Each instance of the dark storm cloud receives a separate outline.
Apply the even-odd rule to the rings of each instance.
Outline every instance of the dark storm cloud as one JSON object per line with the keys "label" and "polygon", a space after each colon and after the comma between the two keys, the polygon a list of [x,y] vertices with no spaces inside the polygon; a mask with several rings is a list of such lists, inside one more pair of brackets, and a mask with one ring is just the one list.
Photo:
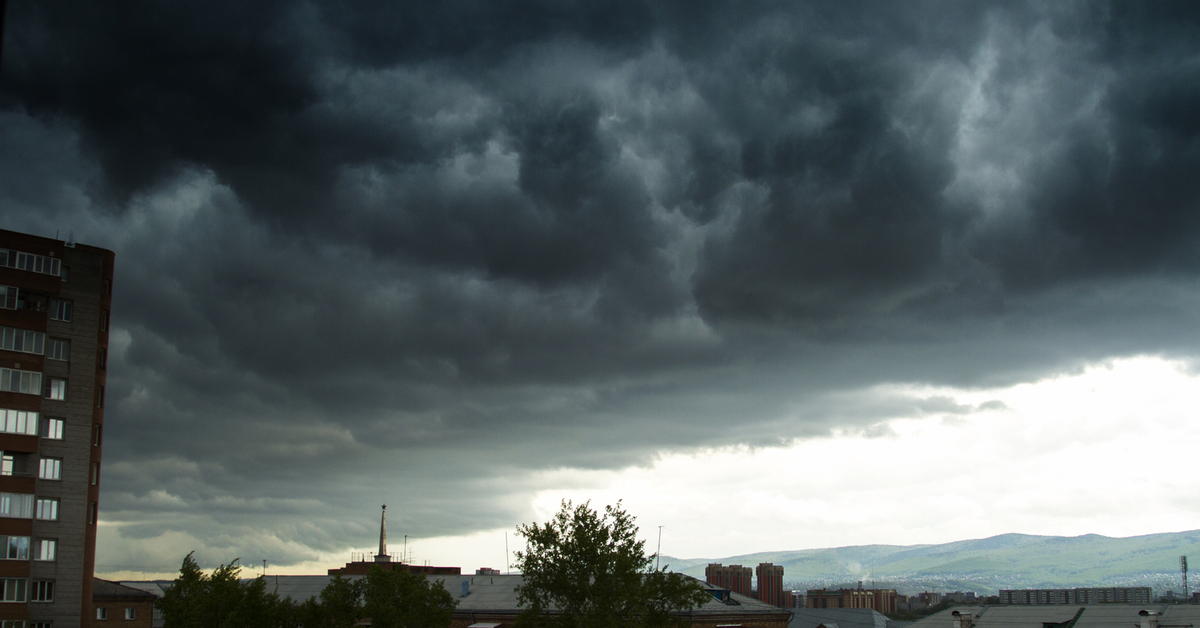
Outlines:
{"label": "dark storm cloud", "polygon": [[295,561],[370,543],[371,522],[346,523],[345,512],[403,494],[405,529],[416,535],[463,533],[527,519],[532,470],[642,465],[661,449],[774,444],[846,430],[881,433],[885,418],[980,410],[889,393],[878,385],[904,381],[971,386],[1023,381],[1099,358],[1148,352],[1190,357],[1200,345],[1196,316],[1200,147],[1197,12],[1187,3],[680,3],[125,3],[118,5],[16,2],[9,6],[0,97],[0,191],[5,227],[42,233],[74,229],[79,240],[116,249],[118,258],[104,504],[125,537],[204,546],[213,562],[256,551]]}

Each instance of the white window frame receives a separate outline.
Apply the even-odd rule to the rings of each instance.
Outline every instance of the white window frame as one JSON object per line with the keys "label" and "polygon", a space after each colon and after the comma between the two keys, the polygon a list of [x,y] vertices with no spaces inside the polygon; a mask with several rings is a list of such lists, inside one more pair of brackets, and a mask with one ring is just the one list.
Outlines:
{"label": "white window frame", "polygon": [[28,560],[30,555],[29,548],[29,537],[17,536],[0,536],[0,560]]}
{"label": "white window frame", "polygon": [[59,513],[59,498],[37,498],[35,506],[35,519],[49,521],[57,521]]}
{"label": "white window frame", "polygon": [[44,398],[51,400],[66,400],[68,380],[59,378],[47,378]]}
{"label": "white window frame", "polygon": [[28,579],[24,578],[2,578],[0,581],[0,602],[26,602],[28,590]]}
{"label": "white window frame", "polygon": [[32,603],[46,603],[54,601],[54,580],[34,580],[30,582],[29,601]]}
{"label": "white window frame", "polygon": [[38,421],[39,413],[29,411],[0,408],[0,433],[4,433],[30,435],[36,435],[38,428]]}
{"label": "white window frame", "polygon": [[0,517],[32,519],[33,507],[33,495],[31,494],[0,492]]}
{"label": "white window frame", "polygon": [[108,620],[107,611],[107,607],[96,607],[96,620]]}
{"label": "white window frame", "polygon": [[62,462],[62,458],[48,457],[42,457],[39,462],[39,479],[48,480],[61,480]]}
{"label": "white window frame", "polygon": [[40,538],[35,540],[32,546],[33,550],[32,560],[50,562],[56,561],[57,539],[49,538]]}
{"label": "white window frame", "polygon": [[136,619],[136,607],[125,607],[124,612],[124,619],[131,621]]}
{"label": "white window frame", "polygon": [[9,327],[0,327],[0,349],[9,351],[39,355],[43,355],[45,347],[45,333],[40,331]]}
{"label": "white window frame", "polygon": [[70,340],[58,338],[50,338],[48,344],[47,350],[45,354],[47,359],[63,361],[69,361],[70,357]]}
{"label": "white window frame", "polygon": [[0,391],[42,395],[42,373],[8,368],[0,368]]}
{"label": "white window frame", "polygon": [[19,289],[11,286],[0,285],[0,309],[7,309],[14,310],[18,309],[19,295]]}
{"label": "white window frame", "polygon": [[64,437],[65,420],[61,418],[51,417],[45,417],[40,437],[53,440],[62,440]]}
{"label": "white window frame", "polygon": [[71,322],[73,318],[73,301],[53,299],[50,302],[50,313],[49,317],[51,321],[67,322]]}
{"label": "white window frame", "polygon": [[49,275],[60,276],[61,268],[61,260],[57,258],[7,249],[0,249],[0,266],[19,269]]}

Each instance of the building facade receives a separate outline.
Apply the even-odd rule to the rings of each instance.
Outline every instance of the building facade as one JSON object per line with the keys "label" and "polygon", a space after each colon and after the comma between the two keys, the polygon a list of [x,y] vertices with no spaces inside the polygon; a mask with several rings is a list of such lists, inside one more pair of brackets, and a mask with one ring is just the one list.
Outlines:
{"label": "building facade", "polygon": [[758,590],[757,599],[768,604],[779,607],[785,607],[790,606],[790,590],[786,600],[783,588],[783,579],[784,569],[782,565],[774,565],[770,563],[761,563],[756,567],[757,584]]}
{"label": "building facade", "polygon": [[747,597],[752,596],[752,580],[753,572],[751,568],[737,565],[724,566],[718,563],[712,563],[707,566],[705,572],[705,578],[707,582],[715,586],[724,588]]}
{"label": "building facade", "polygon": [[81,626],[92,609],[92,578],[94,565],[114,253],[99,248],[0,230],[0,548],[0,628],[60,628]]}
{"label": "building facade", "polygon": [[146,591],[122,585],[118,583],[99,579],[93,579],[93,599],[90,616],[90,623],[83,622],[93,628],[106,628],[119,626],[121,628],[152,628],[154,621],[154,605],[159,596]]}
{"label": "building facade", "polygon": [[807,608],[836,609],[870,609],[883,614],[892,614],[897,612],[898,606],[898,596],[895,589],[826,589],[810,590],[806,591]]}
{"label": "building facade", "polygon": [[999,604],[1049,605],[1066,604],[1074,605],[1115,603],[1136,604],[1150,604],[1152,600],[1150,587],[1105,587],[1099,588],[1050,589],[999,590]]}

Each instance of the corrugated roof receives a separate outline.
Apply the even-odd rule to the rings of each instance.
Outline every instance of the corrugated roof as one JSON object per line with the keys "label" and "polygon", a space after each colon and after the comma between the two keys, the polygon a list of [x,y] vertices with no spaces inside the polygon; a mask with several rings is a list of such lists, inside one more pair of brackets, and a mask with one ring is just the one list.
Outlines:
{"label": "corrugated roof", "polygon": [[973,628],[1043,628],[1046,623],[1063,624],[1080,615],[1072,628],[1131,628],[1140,627],[1142,618],[1138,612],[1145,610],[1162,613],[1158,621],[1159,628],[1181,628],[1189,625],[1200,628],[1200,606],[1151,604],[1098,604],[1094,605],[1020,605],[957,607],[943,611],[913,623],[909,628],[954,628],[954,619],[951,613],[955,610],[973,615]]}
{"label": "corrugated roof", "polygon": [[157,598],[158,594],[139,588],[123,585],[117,582],[109,581],[97,578],[93,578],[93,583],[92,592],[93,596],[106,597],[143,597],[150,601]]}
{"label": "corrugated roof", "polygon": [[[517,601],[516,587],[523,582],[523,575],[430,575],[425,577],[432,581],[441,581],[444,587],[458,603],[457,611],[520,612],[521,608]],[[267,575],[266,580],[267,590],[300,603],[312,597],[318,597],[334,576],[324,575]],[[714,615],[782,614],[790,611],[732,592],[729,597],[737,604],[723,604],[714,598],[695,611],[699,614]],[[126,581],[124,585],[161,594],[162,588],[170,586],[172,581]],[[462,596],[462,584],[465,580],[468,584],[468,595]],[[363,576],[344,576],[352,580]],[[871,626],[866,628],[884,628]]]}
{"label": "corrugated roof", "polygon": [[834,609],[805,608],[793,610],[793,616],[789,623],[789,628],[816,628],[822,624],[828,628],[833,628],[833,624],[840,628],[889,628],[887,618],[873,609]]}

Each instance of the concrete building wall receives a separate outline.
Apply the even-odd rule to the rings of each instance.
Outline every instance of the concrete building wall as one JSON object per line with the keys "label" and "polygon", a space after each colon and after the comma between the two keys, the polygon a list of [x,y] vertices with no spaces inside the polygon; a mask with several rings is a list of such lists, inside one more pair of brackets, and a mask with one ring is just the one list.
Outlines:
{"label": "concrete building wall", "polygon": [[[91,580],[94,567],[96,520],[98,513],[100,447],[95,437],[103,420],[104,390],[114,257],[111,252],[84,245],[71,246],[61,241],[0,230],[0,248],[6,261],[14,251],[21,260],[31,255],[54,261],[58,274],[0,265],[0,283],[6,294],[14,288],[20,297],[15,304],[7,299],[0,309],[0,326],[45,333],[41,353],[0,349],[0,367],[39,374],[42,390],[0,391],[0,409],[38,413],[36,434],[0,433],[0,450],[25,457],[25,474],[0,475],[0,492],[34,496],[34,514],[0,518],[0,535],[29,536],[31,547],[27,559],[0,561],[0,575],[25,579],[28,601],[0,603],[0,619],[26,617],[33,621],[52,621],[55,628],[87,626],[84,616],[91,610]],[[55,541],[55,560],[32,560],[39,540]],[[51,380],[65,382],[65,396],[49,395]],[[57,470],[57,477],[39,477],[43,460]],[[45,432],[48,419],[61,423],[61,436]],[[69,350],[54,354],[54,341],[69,342]],[[54,517],[37,517],[37,503],[46,504],[43,515],[54,509]],[[51,600],[37,601],[32,594],[52,590]],[[70,305],[70,316],[65,316],[59,303]]]}

